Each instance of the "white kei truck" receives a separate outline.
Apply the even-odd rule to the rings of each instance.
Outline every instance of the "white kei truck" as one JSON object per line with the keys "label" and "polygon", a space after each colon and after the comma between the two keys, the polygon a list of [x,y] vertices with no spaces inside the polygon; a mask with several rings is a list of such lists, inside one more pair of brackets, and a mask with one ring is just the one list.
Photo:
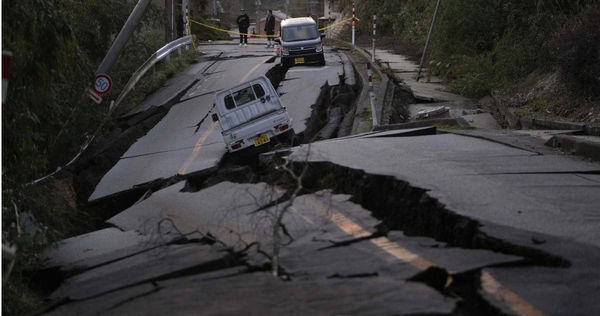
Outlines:
{"label": "white kei truck", "polygon": [[212,121],[219,121],[222,131],[222,135],[228,152],[234,152],[251,147],[257,147],[266,144],[279,135],[291,137],[293,132],[289,115],[285,107],[281,105],[279,95],[266,76],[262,76],[245,82],[228,89],[217,91],[214,96],[214,108],[217,112],[212,115]]}

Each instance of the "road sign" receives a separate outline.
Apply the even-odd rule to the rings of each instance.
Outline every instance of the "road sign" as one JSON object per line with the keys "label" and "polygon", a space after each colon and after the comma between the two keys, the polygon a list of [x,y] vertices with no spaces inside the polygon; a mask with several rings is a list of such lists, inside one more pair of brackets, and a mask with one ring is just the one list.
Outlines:
{"label": "road sign", "polygon": [[98,74],[95,79],[94,88],[95,93],[100,96],[104,95],[109,92],[112,86],[112,81],[110,77],[106,74]]}
{"label": "road sign", "polygon": [[102,97],[96,93],[95,89],[90,88],[88,91],[88,95],[95,103],[100,104],[102,101]]}

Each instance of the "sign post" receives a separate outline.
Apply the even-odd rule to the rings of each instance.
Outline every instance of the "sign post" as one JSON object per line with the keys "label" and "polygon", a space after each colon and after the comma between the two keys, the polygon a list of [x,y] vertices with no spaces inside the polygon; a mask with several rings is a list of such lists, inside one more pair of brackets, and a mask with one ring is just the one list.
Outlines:
{"label": "sign post", "polygon": [[434,14],[425,46],[420,63],[416,80],[418,82],[420,78],[421,72],[425,62],[426,58],[427,51],[429,46],[432,35],[438,14],[438,13],[440,6],[441,0],[438,0]]}
{"label": "sign post", "polygon": [[88,90],[88,95],[95,103],[100,104],[102,101],[102,96],[106,94],[111,90],[112,86],[112,81],[110,77],[106,74],[98,74],[95,79],[93,87]]}
{"label": "sign post", "polygon": [[376,38],[375,40],[376,34],[376,19],[377,15],[375,10],[373,13],[373,29],[372,48],[372,63],[375,63],[375,44]]}
{"label": "sign post", "polygon": [[88,89],[88,95],[95,103],[100,104],[102,101],[103,100],[101,96],[99,96],[93,88],[89,88],[91,89]]}
{"label": "sign post", "polygon": [[355,9],[355,4],[353,1],[352,6],[352,45],[354,48],[355,44]]}

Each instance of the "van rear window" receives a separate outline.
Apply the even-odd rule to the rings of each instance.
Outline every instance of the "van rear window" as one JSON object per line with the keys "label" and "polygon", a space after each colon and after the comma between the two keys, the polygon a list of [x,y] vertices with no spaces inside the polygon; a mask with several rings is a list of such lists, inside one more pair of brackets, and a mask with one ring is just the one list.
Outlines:
{"label": "van rear window", "polygon": [[307,40],[314,39],[320,37],[315,24],[308,24],[306,25],[288,26],[283,28],[282,33],[282,37],[283,41],[288,42]]}

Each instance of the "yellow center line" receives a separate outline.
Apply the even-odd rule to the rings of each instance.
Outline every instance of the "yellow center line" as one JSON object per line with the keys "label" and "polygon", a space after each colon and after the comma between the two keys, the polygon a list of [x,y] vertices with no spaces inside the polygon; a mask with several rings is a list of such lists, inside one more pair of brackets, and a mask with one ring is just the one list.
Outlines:
{"label": "yellow center line", "polygon": [[530,304],[518,295],[500,284],[490,273],[483,271],[481,275],[481,286],[484,291],[498,301],[503,302],[513,311],[518,315],[537,316],[543,316],[545,314]]}
{"label": "yellow center line", "polygon": [[[517,294],[505,287],[490,274],[484,270],[481,275],[481,286],[484,291],[498,301],[505,304],[518,315],[533,316],[541,316],[546,315]],[[371,243],[400,261],[407,263],[420,270],[424,270],[436,264],[425,259],[407,249],[402,247],[396,242],[392,242],[386,237],[370,239]],[[309,197],[308,202],[321,209],[330,209],[330,220],[346,233],[356,238],[362,238],[372,234],[352,220],[341,213],[330,205],[315,197]]]}
{"label": "yellow center line", "polygon": [[181,174],[185,174],[190,166],[197,157],[199,153],[202,146],[208,137],[212,132],[216,126],[216,122],[213,122],[209,128],[202,134],[194,147],[194,148],[191,155],[187,158],[184,164],[177,173]]}
{"label": "yellow center line", "polygon": [[189,93],[186,95],[189,97],[193,96],[202,86],[202,82],[199,82],[195,88]]}
{"label": "yellow center line", "polygon": [[239,82],[240,83],[246,81],[249,76],[255,71],[263,64],[267,61],[273,57],[268,57],[261,62],[257,64],[251,69],[248,72]]}

